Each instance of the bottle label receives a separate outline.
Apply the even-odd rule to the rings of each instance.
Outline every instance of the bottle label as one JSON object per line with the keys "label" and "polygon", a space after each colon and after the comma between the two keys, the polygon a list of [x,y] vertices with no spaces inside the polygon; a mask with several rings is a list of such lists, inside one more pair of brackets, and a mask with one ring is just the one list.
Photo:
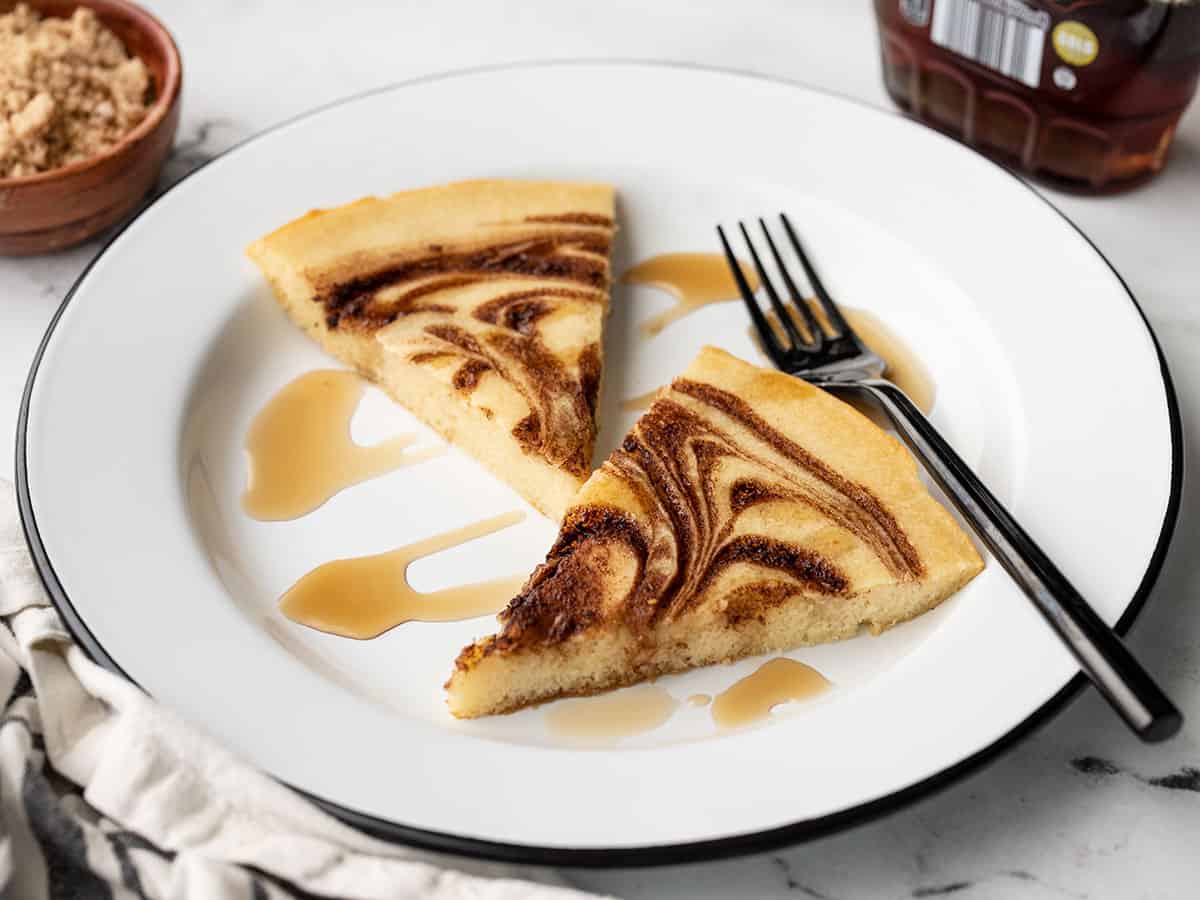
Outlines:
{"label": "bottle label", "polygon": [[1099,40],[1094,31],[1082,22],[1068,20],[1059,23],[1052,31],[1052,44],[1059,57],[1064,61],[1072,65],[1081,67],[1089,64],[1095,60],[1099,52]]}
{"label": "bottle label", "polygon": [[1039,88],[1043,53],[1051,19],[1046,11],[1033,8],[1018,0],[937,0],[933,8],[930,36],[933,43],[1034,89]]}

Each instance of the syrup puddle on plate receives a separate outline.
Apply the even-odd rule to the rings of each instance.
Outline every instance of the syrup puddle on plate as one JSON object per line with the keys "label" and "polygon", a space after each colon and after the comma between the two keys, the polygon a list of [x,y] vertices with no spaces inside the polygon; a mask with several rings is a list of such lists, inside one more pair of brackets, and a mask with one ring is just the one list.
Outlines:
{"label": "syrup puddle on plate", "polygon": [[754,672],[736,682],[713,700],[711,708],[713,721],[721,730],[745,727],[767,719],[774,707],[784,703],[807,699],[822,693],[830,686],[830,682],[814,669],[802,663],[783,657],[778,657],[763,664]]}
{"label": "syrup puddle on plate", "polygon": [[545,719],[548,729],[557,736],[592,743],[611,743],[656,729],[669,720],[680,703],[664,689],[654,685],[644,685],[598,696],[559,701],[546,710]]}
{"label": "syrup puddle on plate", "polygon": [[[672,323],[709,304],[739,299],[740,293],[723,255],[706,253],[672,253],[652,257],[639,263],[625,273],[623,279],[624,283],[646,285],[667,291],[676,297],[675,305],[645,321],[640,328],[644,337],[652,337]],[[926,415],[932,410],[936,394],[934,382],[921,360],[875,315],[864,310],[841,306],[844,317],[868,346],[882,357],[887,365],[885,376],[899,386]],[[643,411],[652,403],[655,390],[623,401],[623,411]],[[855,399],[852,404],[878,421],[881,415],[872,403]],[[751,288],[757,292],[760,284],[756,274],[745,262],[739,262]],[[819,305],[810,298],[809,304],[818,320],[828,327],[828,321]],[[764,304],[764,311],[777,333],[782,333],[778,319]],[[761,346],[756,329],[749,325],[749,333],[756,346]],[[793,319],[803,333],[806,329],[798,314],[793,312]],[[842,396],[849,401],[852,395],[847,394]]]}
{"label": "syrup puddle on plate", "polygon": [[[927,415],[932,411],[936,397],[936,389],[932,377],[920,359],[874,313],[838,304],[844,318],[866,345],[883,359],[886,365],[884,376],[903,390],[919,409]],[[843,393],[838,396],[877,421],[881,415],[873,404],[849,393]],[[776,333],[783,336],[778,316],[772,310],[765,310],[766,318]],[[812,298],[808,302],[818,321],[828,327],[828,321],[818,303]],[[799,314],[789,308],[793,321],[803,334],[807,331]],[[747,331],[757,347],[763,349],[756,329],[751,324]]]}
{"label": "syrup puddle on plate", "polygon": [[[709,304],[738,299],[739,291],[723,255],[707,253],[671,253],[653,257],[639,263],[625,273],[622,280],[625,284],[646,285],[664,290],[676,296],[675,305],[643,322],[640,330],[644,337],[652,337],[674,322]],[[759,283],[757,276],[744,262],[741,267],[751,288],[757,291]]]}
{"label": "syrup puddle on plate", "polygon": [[524,576],[508,577],[426,592],[417,591],[408,583],[407,570],[411,562],[515,525],[526,517],[523,512],[513,511],[377,555],[332,561],[318,567],[301,578],[280,599],[279,608],[290,620],[330,634],[359,639],[371,639],[406,621],[441,622],[456,621],[498,612],[514,597],[526,580]]}
{"label": "syrup puddle on plate", "polygon": [[686,701],[689,706],[696,707],[704,707],[710,705],[712,701],[711,695],[699,693],[688,697]]}
{"label": "syrup puddle on plate", "polygon": [[350,423],[365,390],[365,382],[355,373],[344,370],[316,370],[300,376],[281,389],[256,416],[248,432],[245,444],[250,466],[249,484],[241,499],[244,512],[261,521],[280,521],[298,518],[314,510],[345,488],[444,453],[446,447],[436,447],[409,452],[405,449],[416,439],[416,435],[401,435],[369,448],[356,444],[351,438]]}

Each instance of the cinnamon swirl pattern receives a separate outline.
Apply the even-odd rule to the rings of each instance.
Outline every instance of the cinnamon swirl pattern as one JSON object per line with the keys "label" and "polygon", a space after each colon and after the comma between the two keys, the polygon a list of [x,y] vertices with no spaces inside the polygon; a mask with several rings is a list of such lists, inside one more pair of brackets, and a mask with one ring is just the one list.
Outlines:
{"label": "cinnamon swirl pattern", "polygon": [[[852,582],[836,563],[812,549],[763,534],[735,533],[742,514],[762,503],[781,502],[798,505],[838,526],[866,546],[897,581],[916,581],[925,571],[919,555],[892,515],[866,486],[854,483],[771,426],[735,395],[710,385],[680,377],[651,408],[602,467],[608,477],[619,480],[647,515],[637,516],[603,504],[577,506],[569,512],[549,557],[500,617],[505,625],[500,640],[559,642],[599,620],[598,611],[587,606],[587,600],[604,597],[602,588],[580,592],[578,571],[560,575],[584,542],[623,542],[638,568],[633,587],[620,606],[625,625],[642,632],[664,618],[677,617],[702,600],[727,567],[747,563],[759,573],[758,579],[740,585],[725,612],[734,621],[747,617],[750,606],[773,605],[800,593],[847,594]],[[722,476],[729,469],[754,473],[730,478]],[[569,603],[559,582],[565,580],[571,589]]]}
{"label": "cinnamon swirl pattern", "polygon": [[[579,304],[607,304],[608,260],[614,224],[607,217],[568,212],[562,220],[573,225],[582,219],[589,227],[551,227],[558,217],[529,217],[543,228],[514,240],[502,236],[487,244],[457,249],[438,243],[423,254],[323,286],[315,300],[325,311],[325,324],[330,329],[369,331],[390,326],[401,318],[420,317],[421,333],[409,339],[408,361],[418,364],[456,362],[451,382],[459,392],[470,395],[486,372],[505,380],[525,401],[529,411],[510,430],[524,449],[581,478],[590,474],[602,357],[598,339],[585,344],[573,361],[561,359],[542,338],[539,323],[557,311]],[[478,300],[468,307],[441,299],[469,287]]]}
{"label": "cinnamon swirl pattern", "polygon": [[[557,227],[523,233],[517,240],[503,237],[504,228],[495,228],[501,233],[489,242],[458,249],[442,244],[430,244],[424,252],[346,277],[344,270],[327,283],[319,283],[316,300],[326,311],[326,326],[373,329],[390,323],[400,316],[415,312],[446,311],[435,304],[414,305],[417,300],[449,290],[484,281],[519,276],[578,285],[594,297],[608,288],[608,263],[613,225],[611,220],[588,228]],[[397,296],[380,299],[387,288],[406,288]]]}
{"label": "cinnamon swirl pattern", "polygon": [[979,571],[983,562],[948,513],[925,491],[908,452],[863,416],[826,393],[782,373],[762,370],[713,348],[705,348],[684,374],[665,389],[575,499],[546,558],[499,617],[500,631],[462,650],[447,686],[451,712],[460,717],[494,714],[559,696],[593,693],[692,667],[853,636],[862,625],[880,631],[938,605]]}
{"label": "cinnamon swirl pattern", "polygon": [[549,182],[483,181],[460,183],[366,200],[306,216],[253,244],[249,252],[271,280],[278,298],[295,320],[328,349],[383,386],[396,399],[453,442],[472,453],[549,515],[558,517],[591,470],[602,359],[602,326],[608,308],[609,258],[614,231],[612,190],[606,186]]}

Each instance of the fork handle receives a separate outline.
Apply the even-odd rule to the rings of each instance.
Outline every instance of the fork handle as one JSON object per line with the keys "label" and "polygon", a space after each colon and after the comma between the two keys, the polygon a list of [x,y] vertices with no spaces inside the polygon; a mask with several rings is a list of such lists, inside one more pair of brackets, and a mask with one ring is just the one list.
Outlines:
{"label": "fork handle", "polygon": [[883,407],[906,442],[996,558],[1028,596],[1075,657],[1090,680],[1135,733],[1146,742],[1159,742],[1177,733],[1183,721],[1180,712],[1121,641],[929,421],[899,388],[883,378],[852,382],[813,382],[832,390],[856,390],[870,395]]}

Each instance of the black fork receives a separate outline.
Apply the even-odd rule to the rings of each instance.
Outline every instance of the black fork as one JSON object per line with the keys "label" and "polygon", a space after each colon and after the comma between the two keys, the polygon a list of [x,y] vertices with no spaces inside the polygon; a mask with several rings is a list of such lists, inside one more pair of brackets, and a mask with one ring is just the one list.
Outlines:
{"label": "black fork", "polygon": [[766,352],[778,368],[831,391],[867,394],[885,410],[901,436],[1000,563],[1031,600],[1078,661],[1082,670],[1134,732],[1146,742],[1160,741],[1176,733],[1182,724],[1181,714],[1121,641],[899,387],[882,378],[885,364],[853,331],[819,278],[787,216],[781,214],[782,229],[811,286],[826,323],[821,323],[799,290],[764,220],[757,220],[791,306],[785,303],[762,261],[748,230],[739,221],[739,228],[753,260],[766,298],[780,324],[778,332],[763,312],[720,225],[717,230],[731,270]]}

